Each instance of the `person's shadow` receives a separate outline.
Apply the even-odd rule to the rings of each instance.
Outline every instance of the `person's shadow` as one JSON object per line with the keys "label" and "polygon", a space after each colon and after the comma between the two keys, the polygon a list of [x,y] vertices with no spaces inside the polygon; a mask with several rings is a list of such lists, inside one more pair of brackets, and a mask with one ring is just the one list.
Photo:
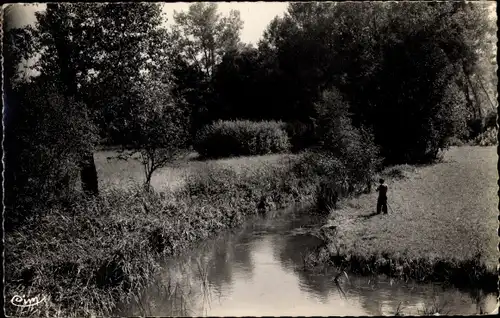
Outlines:
{"label": "person's shadow", "polygon": [[361,215],[357,217],[360,218],[365,219],[365,220],[373,217],[378,215],[378,213],[377,212],[373,212],[367,215]]}

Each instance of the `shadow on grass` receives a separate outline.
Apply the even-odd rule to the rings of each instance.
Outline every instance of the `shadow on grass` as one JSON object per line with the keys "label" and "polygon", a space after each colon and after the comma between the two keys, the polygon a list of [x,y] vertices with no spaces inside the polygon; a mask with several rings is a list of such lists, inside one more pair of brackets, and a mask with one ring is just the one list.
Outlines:
{"label": "shadow on grass", "polygon": [[369,219],[375,216],[380,215],[376,212],[373,212],[367,215],[359,215],[357,218],[365,220]]}

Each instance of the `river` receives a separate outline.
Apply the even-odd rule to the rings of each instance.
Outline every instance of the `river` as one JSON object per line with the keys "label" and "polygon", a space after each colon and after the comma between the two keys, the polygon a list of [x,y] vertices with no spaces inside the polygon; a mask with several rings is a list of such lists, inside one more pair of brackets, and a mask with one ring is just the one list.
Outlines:
{"label": "river", "polygon": [[275,213],[251,222],[245,227],[201,243],[180,256],[165,262],[158,277],[135,299],[128,303],[119,304],[114,316],[135,316],[139,315],[160,316],[257,316],[386,315],[403,314],[416,315],[425,314],[424,310],[437,311],[441,314],[455,314],[464,315],[491,312],[497,307],[496,295],[485,295],[479,291],[463,291],[437,284],[420,284],[413,282],[399,282],[383,276],[375,277],[362,277],[350,274],[342,275],[337,284],[333,281],[337,273],[335,269],[319,272],[304,271],[303,261],[305,253],[321,244],[322,240],[310,234],[309,229],[317,228],[322,221],[303,212],[287,210]]}

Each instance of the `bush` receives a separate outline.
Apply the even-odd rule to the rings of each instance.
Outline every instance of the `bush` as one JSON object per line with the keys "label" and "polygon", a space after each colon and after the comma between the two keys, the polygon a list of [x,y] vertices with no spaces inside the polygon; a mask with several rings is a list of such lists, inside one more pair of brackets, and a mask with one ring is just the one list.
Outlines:
{"label": "bush", "polygon": [[245,120],[243,121],[224,121],[220,120],[203,128],[198,135],[195,142],[194,148],[202,157],[209,158],[217,158],[233,156],[238,156],[261,155],[275,153],[283,153],[289,151],[290,145],[286,131],[283,128],[283,123],[279,122],[271,121],[254,122]]}
{"label": "bush", "polygon": [[448,138],[447,142],[447,146],[452,146],[459,147],[464,145],[465,144],[462,140],[458,138],[453,136],[453,137]]}
{"label": "bush", "polygon": [[496,128],[497,126],[497,112],[495,111],[490,111],[485,117],[485,123],[484,125],[486,129],[491,128]]}
{"label": "bush", "polygon": [[497,145],[498,130],[499,129],[495,127],[493,128],[489,128],[484,132],[475,138],[470,142],[471,145],[482,146],[493,146]]}
{"label": "bush", "polygon": [[364,190],[371,191],[371,177],[381,162],[378,155],[378,148],[375,144],[370,131],[353,126],[348,115],[348,105],[337,90],[333,88],[324,92],[321,100],[315,104],[316,115],[313,119],[313,128],[312,149],[302,155],[300,160],[296,162],[292,170],[304,183],[316,185],[316,200],[317,208],[324,212],[336,207],[336,203],[339,199]]}
{"label": "bush", "polygon": [[379,156],[379,150],[374,141],[371,131],[353,126],[348,112],[349,106],[343,99],[340,93],[335,89],[331,89],[324,92],[321,100],[315,106],[317,114],[315,121],[315,129],[316,147],[317,151],[322,152],[323,156],[337,158],[345,168],[345,179],[341,182],[348,182],[352,192],[357,188],[363,187],[381,163]]}

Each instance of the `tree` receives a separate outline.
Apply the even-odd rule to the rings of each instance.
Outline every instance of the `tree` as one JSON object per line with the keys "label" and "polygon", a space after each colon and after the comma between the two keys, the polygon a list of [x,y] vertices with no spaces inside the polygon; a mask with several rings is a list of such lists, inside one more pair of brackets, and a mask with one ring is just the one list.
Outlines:
{"label": "tree", "polygon": [[[123,139],[122,123],[129,120],[135,104],[136,97],[132,93],[133,88],[143,72],[165,68],[165,76],[169,76],[168,72],[170,63],[171,40],[168,31],[161,27],[162,19],[160,4],[151,3],[132,3],[120,4],[110,3],[101,5],[99,9],[100,23],[95,25],[92,37],[99,39],[93,56],[98,56],[93,61],[92,74],[81,90],[86,92],[87,104],[99,111],[99,121],[103,137],[107,137],[114,144],[123,144],[128,142]],[[161,79],[164,75],[160,72],[155,72]]]}
{"label": "tree", "polygon": [[463,89],[466,98],[475,98],[471,81],[474,77],[459,74],[472,74],[482,59],[479,53],[489,51],[481,47],[485,41],[475,40],[488,38],[491,33],[483,9],[475,4],[448,3],[292,3],[283,18],[278,18],[271,22],[259,47],[261,54],[266,55],[271,65],[273,82],[277,83],[267,103],[268,109],[274,109],[290,119],[305,122],[314,115],[314,104],[320,100],[322,91],[335,85],[349,104],[353,126],[371,127],[384,156],[395,162],[427,161],[433,159],[450,133],[456,129],[436,130],[438,123],[459,124],[457,120],[439,115],[449,112],[450,103],[443,100],[443,92],[456,89],[456,84]]}
{"label": "tree", "polygon": [[200,2],[190,5],[188,13],[180,12],[174,14],[175,25],[173,26],[174,30],[177,34],[179,42],[179,48],[185,58],[200,71],[204,73],[209,79],[212,76],[216,65],[220,63],[225,52],[232,49],[236,49],[240,41],[239,36],[243,23],[240,19],[239,11],[232,10],[227,18],[216,12],[218,7],[216,3],[208,3]]}
{"label": "tree", "polygon": [[170,82],[160,82],[154,74],[146,74],[141,77],[134,86],[131,93],[138,97],[130,117],[123,129],[126,135],[127,144],[123,144],[125,152],[130,156],[136,153],[140,153],[140,161],[144,168],[145,178],[145,187],[150,188],[152,175],[157,169],[161,168],[187,147],[189,136],[189,112],[182,100],[175,99],[172,93],[172,86]]}
{"label": "tree", "polygon": [[238,11],[231,11],[228,17],[224,17],[217,12],[217,3],[200,3],[191,4],[188,12],[179,12],[174,13],[173,40],[179,67],[175,71],[179,90],[192,109],[192,137],[203,126],[212,120],[209,115],[213,110],[215,103],[215,97],[213,89],[213,77],[216,66],[221,62],[225,52],[236,49],[240,46],[239,35],[243,25]]}
{"label": "tree", "polygon": [[272,119],[260,103],[262,90],[263,88],[258,81],[261,69],[260,59],[258,50],[253,48],[241,48],[243,49],[229,51],[224,56],[221,63],[217,67],[214,74],[214,89],[216,102],[211,110],[210,117],[214,119],[221,119],[225,120],[236,119],[267,120]]}
{"label": "tree", "polygon": [[379,150],[373,139],[372,133],[363,127],[359,128],[353,126],[349,111],[349,106],[342,95],[336,88],[333,87],[326,90],[322,93],[321,98],[314,106],[316,114],[313,120],[315,128],[314,133],[315,140],[313,148],[340,160],[347,173],[348,181],[352,186],[359,186],[363,187],[367,185],[369,190],[371,185],[371,177],[380,162],[379,157]]}
{"label": "tree", "polygon": [[[101,136],[115,132],[114,136],[119,135],[117,129],[107,130],[111,122],[119,122],[118,118],[125,120],[134,104],[133,97],[128,96],[134,81],[144,69],[158,67],[165,62],[168,45],[162,46],[166,41],[165,32],[159,28],[162,21],[161,10],[158,4],[145,3],[123,4],[91,4],[48,4],[45,11],[36,13],[36,27],[27,29],[31,36],[30,40],[34,45],[30,55],[41,54],[35,69],[45,76],[53,78],[64,87],[63,94],[69,99],[85,103],[92,113],[90,117],[98,123],[101,129]],[[87,193],[98,194],[98,180],[92,152],[88,151],[82,154],[80,159],[82,187]]]}

